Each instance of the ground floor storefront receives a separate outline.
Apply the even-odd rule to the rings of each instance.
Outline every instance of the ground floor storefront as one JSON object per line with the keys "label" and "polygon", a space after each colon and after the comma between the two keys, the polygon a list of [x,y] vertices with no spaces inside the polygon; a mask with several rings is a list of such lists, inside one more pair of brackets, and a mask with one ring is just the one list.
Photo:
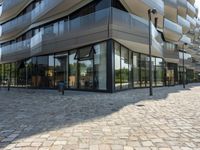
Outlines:
{"label": "ground floor storefront", "polygon": [[[59,53],[50,54],[41,56],[36,56],[15,62],[10,63],[0,64],[0,80],[1,86],[7,86],[9,83],[11,87],[38,88],[52,89],[57,88],[60,82],[64,83],[66,89],[84,90],[91,91],[100,91],[111,92],[134,88],[141,88],[148,87],[150,83],[149,70],[149,56],[144,54],[135,52],[127,48],[119,43],[112,40],[108,40],[83,47]],[[166,63],[163,58],[156,57],[152,56],[152,71],[153,87],[160,86],[181,84],[183,74],[180,67],[176,64]],[[199,81],[199,74],[193,70],[185,69],[188,83],[190,82]]]}

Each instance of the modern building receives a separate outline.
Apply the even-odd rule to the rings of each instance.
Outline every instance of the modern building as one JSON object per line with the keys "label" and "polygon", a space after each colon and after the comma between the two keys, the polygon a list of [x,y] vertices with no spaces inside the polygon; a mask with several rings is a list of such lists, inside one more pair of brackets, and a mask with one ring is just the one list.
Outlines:
{"label": "modern building", "polygon": [[152,20],[151,26],[152,52],[152,62],[151,60],[152,71],[153,87],[181,84],[185,81],[187,83],[200,81],[200,21],[197,17],[198,9],[194,6],[195,0],[13,0],[0,0],[0,80],[1,86],[6,86],[9,82],[12,87],[41,88],[56,88],[60,82],[64,82],[67,89],[99,91],[112,92],[127,89],[149,87],[150,83],[149,65],[150,61],[149,48],[149,22],[148,9],[156,9],[157,14],[151,14]]}

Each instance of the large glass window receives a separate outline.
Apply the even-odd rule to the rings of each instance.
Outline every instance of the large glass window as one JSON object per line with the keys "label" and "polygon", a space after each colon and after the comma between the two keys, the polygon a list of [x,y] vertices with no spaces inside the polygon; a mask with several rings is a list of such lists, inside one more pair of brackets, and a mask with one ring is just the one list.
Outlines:
{"label": "large glass window", "polygon": [[154,57],[152,57],[152,85],[155,86],[156,86],[156,58]]}
{"label": "large glass window", "polygon": [[0,64],[0,87],[2,83],[2,64]]}
{"label": "large glass window", "polygon": [[99,44],[95,45],[94,46],[94,87],[95,89],[106,90],[107,88],[107,56],[106,58],[107,54],[107,49],[106,42],[102,43]]}
{"label": "large glass window", "polygon": [[29,59],[25,61],[26,76],[26,87],[31,87],[33,85],[32,82],[32,71],[33,67],[32,63],[32,59]]}
{"label": "large glass window", "polygon": [[[150,59],[149,56],[146,56],[146,87],[149,87],[150,85],[150,81],[149,68]],[[154,73],[152,72],[151,72],[152,74]],[[153,72],[153,67],[152,70]],[[152,77],[152,79],[153,79],[153,78]]]}
{"label": "large glass window", "polygon": [[25,87],[26,85],[26,70],[25,61],[21,61],[17,62],[17,86],[20,87]]}
{"label": "large glass window", "polygon": [[5,78],[7,81],[10,80],[10,64],[5,64],[4,67],[4,74]]}
{"label": "large glass window", "polygon": [[74,51],[70,51],[69,54],[69,80],[68,78],[69,82],[69,88],[77,88],[77,60],[75,59],[76,51],[77,50],[72,50]]}
{"label": "large glass window", "polygon": [[94,51],[93,47],[89,46],[90,47],[85,47],[78,50],[76,56],[77,61],[78,59],[78,72],[79,74],[78,73],[79,82],[78,82],[80,90],[81,89],[93,89],[93,55]]}
{"label": "large glass window", "polygon": [[0,64],[0,85],[2,85],[3,73],[3,64]]}
{"label": "large glass window", "polygon": [[129,51],[129,88],[132,88],[133,86],[133,58],[132,51]]}
{"label": "large glass window", "polygon": [[48,73],[48,56],[39,56],[41,57],[37,57],[37,87],[41,88],[45,88],[49,87]]}
{"label": "large glass window", "polygon": [[59,82],[64,82],[67,88],[68,82],[68,73],[67,75],[68,69],[68,54],[66,53],[64,54],[55,55],[55,87],[56,85],[57,87]]}
{"label": "large glass window", "polygon": [[133,53],[133,71],[134,85],[133,83],[134,87],[140,87],[140,76],[139,61],[140,61],[139,58],[139,54],[137,53]]}
{"label": "large glass window", "polygon": [[117,90],[121,89],[121,59],[120,56],[121,58],[120,49],[120,44],[119,44],[115,42],[114,46],[115,52],[115,89]]}
{"label": "large glass window", "polygon": [[37,86],[37,57],[32,57],[32,87],[36,88]]}
{"label": "large glass window", "polygon": [[160,58],[156,58],[156,85],[159,86],[163,86],[163,78],[164,74],[163,67],[163,60]]}
{"label": "large glass window", "polygon": [[122,89],[126,89],[128,88],[129,80],[129,59],[128,54],[129,52],[127,48],[123,47],[121,47],[121,83]]}
{"label": "large glass window", "polygon": [[147,66],[146,62],[147,56],[142,54],[141,53],[140,63],[141,75],[140,73],[141,77],[141,87],[146,87],[146,83],[147,79],[146,81],[148,75],[146,71],[146,66]]}
{"label": "large glass window", "polygon": [[82,89],[93,89],[93,60],[91,59],[89,60],[85,60],[79,61],[79,88]]}
{"label": "large glass window", "polygon": [[129,55],[129,50],[126,48],[115,42],[114,46],[115,50],[115,89],[117,90],[122,89],[126,89],[132,86],[132,75],[130,75],[132,71],[132,66],[131,57],[130,60],[129,62],[129,57],[132,55],[130,51],[130,56]]}
{"label": "large glass window", "polygon": [[16,63],[11,63],[11,70],[10,68],[11,72],[11,86],[16,86]]}
{"label": "large glass window", "polygon": [[49,57],[48,55],[48,69],[47,74],[49,83],[48,84],[49,88],[54,88],[54,79],[55,75],[54,68],[54,55],[50,55]]}

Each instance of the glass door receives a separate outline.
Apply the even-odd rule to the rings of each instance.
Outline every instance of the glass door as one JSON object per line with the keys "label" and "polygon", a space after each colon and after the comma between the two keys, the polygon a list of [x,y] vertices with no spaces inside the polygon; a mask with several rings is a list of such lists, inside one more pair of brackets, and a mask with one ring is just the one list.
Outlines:
{"label": "glass door", "polygon": [[166,82],[168,86],[174,85],[175,84],[174,79],[175,75],[174,77],[174,70],[167,70],[166,76],[167,74]]}
{"label": "glass door", "polygon": [[79,88],[82,89],[93,89],[93,59],[88,60],[78,61],[79,72],[78,76],[79,74]]}
{"label": "glass door", "polygon": [[64,82],[64,83],[67,88],[68,82],[68,55],[66,54],[59,54],[61,55],[56,55],[55,58],[55,87],[57,87],[58,86],[60,82]]}

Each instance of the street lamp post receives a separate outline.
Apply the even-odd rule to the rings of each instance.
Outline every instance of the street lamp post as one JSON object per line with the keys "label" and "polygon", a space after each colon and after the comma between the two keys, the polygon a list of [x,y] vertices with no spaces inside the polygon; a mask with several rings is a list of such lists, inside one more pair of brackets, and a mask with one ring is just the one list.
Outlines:
{"label": "street lamp post", "polygon": [[185,82],[186,78],[185,69],[185,46],[187,46],[187,43],[184,43],[183,54],[183,87],[185,90]]}
{"label": "street lamp post", "polygon": [[149,9],[148,11],[149,25],[149,78],[150,82],[149,91],[151,97],[153,95],[152,82],[152,48],[151,50],[152,44],[152,34],[151,36],[152,32],[151,23],[152,17],[151,16],[152,14],[156,14],[157,12],[157,10],[155,9]]}

